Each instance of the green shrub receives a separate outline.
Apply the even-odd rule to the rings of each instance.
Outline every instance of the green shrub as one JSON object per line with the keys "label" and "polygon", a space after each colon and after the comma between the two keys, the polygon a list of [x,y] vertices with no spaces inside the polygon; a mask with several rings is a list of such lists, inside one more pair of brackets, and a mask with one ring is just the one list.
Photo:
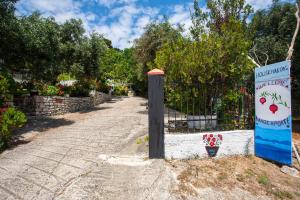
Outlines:
{"label": "green shrub", "polygon": [[115,87],[114,90],[114,94],[117,96],[127,96],[128,94],[128,87],[123,85],[119,85]]}
{"label": "green shrub", "polygon": [[4,91],[9,93],[11,94],[15,94],[14,93],[16,89],[16,83],[13,78],[8,72],[4,71],[0,71],[0,94],[5,94],[3,93]]}
{"label": "green shrub", "polygon": [[59,94],[59,88],[55,86],[51,85],[43,85],[41,90],[40,91],[40,95],[45,96],[55,96]]}
{"label": "green shrub", "polygon": [[107,93],[109,93],[109,91],[111,88],[108,84],[104,83],[101,83],[99,87],[100,92]]}
{"label": "green shrub", "polygon": [[56,86],[51,85],[47,87],[47,95],[52,96],[54,96],[58,94],[59,90]]}
{"label": "green shrub", "polygon": [[72,86],[61,85],[56,86],[59,88],[59,92],[58,95],[60,96],[64,96],[65,94],[69,94],[70,95],[72,91],[73,86],[72,88]]}
{"label": "green shrub", "polygon": [[11,108],[2,108],[0,114],[0,150],[2,150],[7,147],[8,143],[11,138],[11,133],[14,127],[15,128],[19,128],[23,126],[26,122],[27,121],[26,117],[23,112],[18,111],[14,108],[10,107]]}
{"label": "green shrub", "polygon": [[270,182],[269,178],[267,176],[263,175],[261,176],[259,176],[258,179],[258,183],[264,185],[268,185]]}
{"label": "green shrub", "polygon": [[81,81],[77,81],[74,85],[71,90],[70,96],[75,97],[85,97],[89,96],[90,87],[88,86],[90,86],[88,81],[84,80],[79,80]]}
{"label": "green shrub", "polygon": [[8,74],[3,72],[0,72],[0,102],[2,98],[2,101],[11,101],[14,93],[15,93],[16,89],[16,84],[11,75]]}
{"label": "green shrub", "polygon": [[75,80],[75,77],[68,73],[61,73],[63,74],[59,74],[57,77],[57,82],[63,81],[74,80]]}
{"label": "green shrub", "polygon": [[3,95],[7,94],[9,91],[9,85],[8,81],[6,77],[2,75],[0,75],[0,94]]}

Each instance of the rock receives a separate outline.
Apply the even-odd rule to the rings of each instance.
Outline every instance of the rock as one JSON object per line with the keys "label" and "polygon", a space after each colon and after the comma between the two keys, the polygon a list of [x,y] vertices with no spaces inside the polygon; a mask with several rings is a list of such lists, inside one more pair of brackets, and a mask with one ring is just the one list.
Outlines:
{"label": "rock", "polygon": [[284,166],[281,168],[281,172],[282,172],[289,175],[294,177],[298,177],[299,171],[297,169],[286,166]]}

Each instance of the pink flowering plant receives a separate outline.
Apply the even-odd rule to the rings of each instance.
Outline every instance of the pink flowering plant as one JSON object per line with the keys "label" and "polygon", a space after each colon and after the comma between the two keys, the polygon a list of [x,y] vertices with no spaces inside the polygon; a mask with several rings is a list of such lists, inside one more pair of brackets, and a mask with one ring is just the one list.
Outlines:
{"label": "pink flowering plant", "polygon": [[219,147],[221,144],[223,140],[223,138],[221,134],[206,134],[204,135],[203,136],[203,142],[204,142],[206,146],[213,147]]}

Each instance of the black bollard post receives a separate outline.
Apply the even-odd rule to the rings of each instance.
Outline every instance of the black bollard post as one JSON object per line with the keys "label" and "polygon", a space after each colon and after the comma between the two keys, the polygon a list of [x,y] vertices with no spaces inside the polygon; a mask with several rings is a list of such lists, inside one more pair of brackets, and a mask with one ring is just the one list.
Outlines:
{"label": "black bollard post", "polygon": [[158,158],[164,158],[164,72],[157,69],[148,72],[148,109],[149,115],[148,113],[149,121],[149,159]]}

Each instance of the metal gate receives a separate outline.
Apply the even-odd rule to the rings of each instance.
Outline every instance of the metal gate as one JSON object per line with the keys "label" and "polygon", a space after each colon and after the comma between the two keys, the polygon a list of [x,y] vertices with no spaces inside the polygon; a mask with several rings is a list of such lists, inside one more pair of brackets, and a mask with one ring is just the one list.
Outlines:
{"label": "metal gate", "polygon": [[254,125],[254,88],[252,80],[245,81],[241,84],[230,84],[223,82],[217,82],[202,84],[199,81],[197,84],[170,81],[166,80],[165,89],[165,125],[170,133],[188,133],[208,131],[221,131],[241,129],[252,129]]}

